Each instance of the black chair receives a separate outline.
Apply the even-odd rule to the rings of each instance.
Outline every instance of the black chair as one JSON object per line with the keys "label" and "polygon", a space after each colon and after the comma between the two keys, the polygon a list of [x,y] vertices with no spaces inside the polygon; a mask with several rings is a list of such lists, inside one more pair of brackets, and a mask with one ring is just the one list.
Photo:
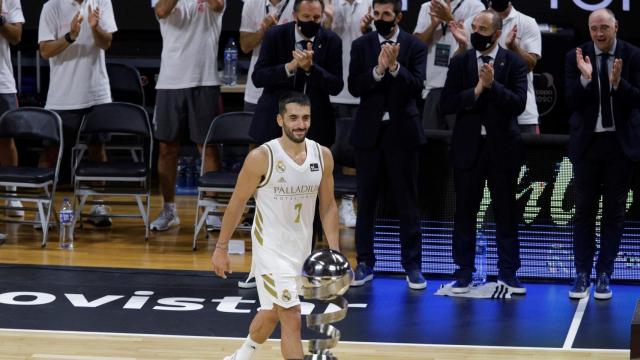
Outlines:
{"label": "black chair", "polygon": [[334,193],[338,195],[355,195],[357,191],[356,180],[355,176],[343,174],[342,167],[356,168],[355,152],[354,148],[350,145],[349,140],[354,119],[346,117],[336,119],[336,138],[331,150],[334,160]]}
{"label": "black chair", "polygon": [[109,79],[112,98],[114,102],[126,102],[142,106],[144,108],[146,105],[144,92],[139,71],[136,68],[126,64],[118,63],[107,63],[106,66],[107,72]]}
{"label": "black chair", "polygon": [[[204,173],[205,156],[206,152],[203,151],[200,177],[198,181],[198,196],[195,221],[195,228],[193,242],[193,250],[197,249],[197,238],[205,223],[208,214],[222,215],[224,213],[216,210],[220,205],[225,206],[228,202],[237,182],[237,173],[225,171],[209,172]],[[248,149],[250,144],[256,142],[249,134],[253,113],[249,112],[231,112],[217,116],[211,124],[206,137],[203,148],[210,144],[215,144],[237,146],[244,146]],[[238,230],[250,230],[250,226],[238,226]],[[254,207],[253,202],[247,207]]]}
{"label": "black chair", "polygon": [[[153,139],[152,132],[147,113],[141,106],[128,103],[108,103],[94,106],[91,112],[84,117],[73,152],[73,163],[74,203],[80,202],[76,208],[75,221],[80,220],[82,225],[82,209],[85,204],[126,205],[137,205],[140,214],[111,214],[104,217],[131,217],[142,218],[145,226],[145,240],[148,240],[149,233],[150,180],[151,174]],[[115,134],[122,136],[128,136],[147,154],[137,159],[131,159],[128,154],[118,158],[118,154],[110,149],[108,162],[91,162],[85,159],[84,154],[91,137],[100,134]],[[136,201],[88,201],[89,196],[132,196]],[[109,150],[108,141],[105,147]]]}
{"label": "black chair", "polygon": [[[18,200],[24,203],[35,203],[37,207],[29,207],[15,208],[7,206],[0,206],[0,209],[12,209],[38,212],[40,221],[26,221],[4,220],[8,222],[38,224],[42,227],[43,233],[41,247],[46,246],[51,215],[55,215],[54,203],[62,152],[59,150],[55,168],[43,168],[19,166],[15,167],[5,166],[0,167],[0,190],[8,187],[17,187],[16,191],[0,191],[0,199],[9,200]],[[59,116],[54,112],[39,108],[24,107],[6,112],[0,119],[0,137],[19,139],[42,140],[46,141],[50,144],[57,144],[61,150],[64,146],[62,135],[62,122]]]}

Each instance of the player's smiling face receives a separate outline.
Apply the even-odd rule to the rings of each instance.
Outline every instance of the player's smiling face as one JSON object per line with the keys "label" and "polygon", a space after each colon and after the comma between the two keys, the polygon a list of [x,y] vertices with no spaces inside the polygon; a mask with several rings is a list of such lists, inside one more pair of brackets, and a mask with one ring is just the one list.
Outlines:
{"label": "player's smiling face", "polygon": [[310,126],[311,119],[309,106],[292,103],[286,105],[286,110],[284,114],[278,114],[278,123],[282,128],[285,135],[288,139],[296,143],[302,143],[305,139],[307,133]]}

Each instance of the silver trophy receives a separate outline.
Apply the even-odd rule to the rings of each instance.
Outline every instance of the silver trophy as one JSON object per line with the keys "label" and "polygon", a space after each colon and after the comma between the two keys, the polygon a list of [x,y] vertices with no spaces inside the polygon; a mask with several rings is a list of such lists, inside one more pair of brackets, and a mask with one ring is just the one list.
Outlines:
{"label": "silver trophy", "polygon": [[303,266],[302,279],[303,283],[302,294],[305,299],[319,300],[329,304],[335,304],[340,310],[329,313],[307,315],[306,319],[308,328],[326,336],[326,339],[315,339],[309,340],[309,351],[312,355],[305,355],[304,360],[312,359],[337,360],[337,358],[331,354],[330,350],[338,344],[341,332],[331,324],[346,318],[348,303],[342,296],[348,289],[353,278],[353,273],[346,257],[334,250],[322,249],[313,252],[305,261]]}

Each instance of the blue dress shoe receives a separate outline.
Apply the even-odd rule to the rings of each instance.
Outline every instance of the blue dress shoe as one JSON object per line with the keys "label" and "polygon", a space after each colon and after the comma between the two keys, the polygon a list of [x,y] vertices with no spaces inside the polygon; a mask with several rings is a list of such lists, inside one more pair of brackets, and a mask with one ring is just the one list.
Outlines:
{"label": "blue dress shoe", "polygon": [[519,295],[523,295],[526,294],[526,289],[519,280],[516,276],[508,277],[503,277],[499,276],[498,279],[497,283],[503,285],[507,287],[511,293]]}
{"label": "blue dress shoe", "polygon": [[416,290],[421,290],[426,288],[427,287],[427,283],[419,269],[414,269],[416,270],[411,270],[407,272],[406,278],[409,288]]}
{"label": "blue dress shoe", "polygon": [[373,269],[365,263],[361,261],[356,267],[354,271],[354,278],[351,283],[351,286],[355,287],[364,285],[367,282],[373,280]]}
{"label": "blue dress shoe", "polygon": [[610,280],[610,276],[606,273],[599,273],[596,279],[596,285],[594,293],[594,298],[600,300],[608,300],[612,298],[612,291],[609,286]]}
{"label": "blue dress shoe", "polygon": [[569,292],[569,297],[572,299],[581,299],[587,297],[589,294],[591,287],[589,276],[589,274],[585,272],[578,272],[573,285]]}

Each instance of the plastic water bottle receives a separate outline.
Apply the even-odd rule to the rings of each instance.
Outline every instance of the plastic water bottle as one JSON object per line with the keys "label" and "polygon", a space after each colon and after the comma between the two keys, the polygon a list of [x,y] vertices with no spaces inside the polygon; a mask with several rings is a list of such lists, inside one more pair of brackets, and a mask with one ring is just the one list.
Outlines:
{"label": "plastic water bottle", "polygon": [[59,248],[66,250],[72,250],[74,246],[73,243],[74,232],[73,225],[74,212],[71,204],[68,198],[64,198],[61,209],[59,213],[59,228],[60,232],[59,239]]}
{"label": "plastic water bottle", "polygon": [[475,265],[476,271],[473,275],[473,281],[474,285],[483,285],[486,281],[486,276],[487,254],[487,240],[482,232],[478,231],[476,237],[476,248]]}
{"label": "plastic water bottle", "polygon": [[224,84],[234,86],[237,82],[238,53],[237,45],[233,37],[231,37],[228,42],[225,48],[224,53]]}

